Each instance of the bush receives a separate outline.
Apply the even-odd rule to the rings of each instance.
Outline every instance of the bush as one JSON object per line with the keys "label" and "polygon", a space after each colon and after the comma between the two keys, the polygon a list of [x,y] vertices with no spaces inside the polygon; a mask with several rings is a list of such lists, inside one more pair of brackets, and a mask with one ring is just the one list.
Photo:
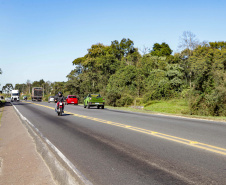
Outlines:
{"label": "bush", "polygon": [[189,104],[191,114],[207,116],[226,116],[226,90],[224,89],[217,89],[209,93],[201,93],[197,91],[193,92],[190,97]]}
{"label": "bush", "polygon": [[131,96],[127,94],[123,95],[120,99],[116,100],[116,106],[120,107],[123,106],[129,106],[133,104],[134,98]]}
{"label": "bush", "polygon": [[121,98],[121,95],[119,93],[115,92],[111,92],[113,91],[107,93],[107,97],[106,104],[110,105],[111,106],[115,106],[113,107],[117,106],[117,105],[116,101]]}

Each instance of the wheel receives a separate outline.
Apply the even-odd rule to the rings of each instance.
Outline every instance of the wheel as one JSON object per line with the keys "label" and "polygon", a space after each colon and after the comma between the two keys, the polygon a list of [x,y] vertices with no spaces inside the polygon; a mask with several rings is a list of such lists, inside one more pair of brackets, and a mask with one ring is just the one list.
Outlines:
{"label": "wheel", "polygon": [[87,101],[87,109],[90,109],[90,106]]}
{"label": "wheel", "polygon": [[62,116],[62,108],[60,108],[60,116]]}
{"label": "wheel", "polygon": [[85,102],[84,104],[84,108],[86,108]]}
{"label": "wheel", "polygon": [[97,110],[98,109],[101,107],[97,106]]}
{"label": "wheel", "polygon": [[104,109],[104,105],[102,105],[102,109]]}
{"label": "wheel", "polygon": [[58,112],[58,116],[60,116],[60,112]]}

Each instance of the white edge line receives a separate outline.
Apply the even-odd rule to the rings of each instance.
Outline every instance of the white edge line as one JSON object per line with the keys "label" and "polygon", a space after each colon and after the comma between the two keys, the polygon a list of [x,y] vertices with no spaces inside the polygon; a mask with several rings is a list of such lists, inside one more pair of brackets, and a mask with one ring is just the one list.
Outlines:
{"label": "white edge line", "polygon": [[32,128],[36,130],[40,136],[40,137],[44,139],[48,144],[58,155],[71,169],[81,180],[84,183],[88,185],[92,185],[92,183],[77,169],[66,157],[62,152],[45,137],[43,135],[28,119],[22,115],[16,107],[16,106],[13,105],[13,106],[17,112],[20,116],[22,120],[26,121]]}

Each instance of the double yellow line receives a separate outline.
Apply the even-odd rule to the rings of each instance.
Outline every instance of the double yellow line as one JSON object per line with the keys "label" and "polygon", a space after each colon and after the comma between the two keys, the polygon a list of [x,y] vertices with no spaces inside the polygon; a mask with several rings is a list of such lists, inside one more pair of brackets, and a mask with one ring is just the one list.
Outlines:
{"label": "double yellow line", "polygon": [[[202,149],[213,152],[219,154],[225,155],[226,157],[226,149],[203,143],[186,139],[170,135],[165,134],[158,132],[141,128],[128,125],[110,121],[105,120],[93,117],[77,114],[72,113],[67,111],[65,111],[65,113],[70,114],[74,116],[82,118],[91,120],[102,123],[114,126],[120,127],[125,129],[132,130],[138,132],[147,134],[156,137],[172,141],[183,144],[191,146],[197,148]],[[32,104],[55,110],[55,108],[39,104],[33,103]]]}

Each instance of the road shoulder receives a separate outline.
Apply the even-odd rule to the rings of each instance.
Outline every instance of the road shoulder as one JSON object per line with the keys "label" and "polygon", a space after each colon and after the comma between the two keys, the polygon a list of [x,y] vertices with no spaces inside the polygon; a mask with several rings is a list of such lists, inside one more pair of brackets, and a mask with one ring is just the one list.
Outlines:
{"label": "road shoulder", "polygon": [[14,110],[13,106],[6,106],[0,110],[3,111],[0,128],[0,184],[45,184],[49,185],[56,184],[53,179],[51,173],[49,169],[46,165],[42,158],[37,151],[35,144],[32,138]]}

